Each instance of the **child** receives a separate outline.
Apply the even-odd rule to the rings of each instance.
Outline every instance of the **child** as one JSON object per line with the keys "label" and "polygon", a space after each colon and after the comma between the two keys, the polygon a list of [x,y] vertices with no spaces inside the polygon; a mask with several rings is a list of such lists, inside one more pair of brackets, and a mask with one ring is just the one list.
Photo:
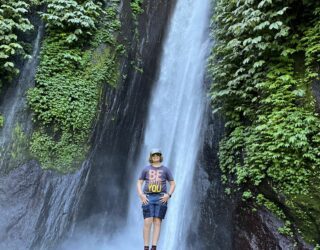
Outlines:
{"label": "child", "polygon": [[[152,247],[151,250],[156,250],[156,246],[159,238],[162,218],[163,220],[166,214],[167,206],[167,202],[173,193],[175,188],[175,183],[171,171],[160,163],[163,161],[161,150],[157,149],[152,149],[149,156],[149,161],[151,165],[146,166],[141,173],[139,179],[137,183],[137,187],[138,193],[142,203],[142,207],[144,219],[144,227],[143,231],[144,245],[144,250],[149,250],[149,238],[151,226],[153,225]],[[169,181],[170,185],[170,189],[168,193],[167,192],[166,181]],[[145,180],[144,188],[142,192],[142,185]]]}

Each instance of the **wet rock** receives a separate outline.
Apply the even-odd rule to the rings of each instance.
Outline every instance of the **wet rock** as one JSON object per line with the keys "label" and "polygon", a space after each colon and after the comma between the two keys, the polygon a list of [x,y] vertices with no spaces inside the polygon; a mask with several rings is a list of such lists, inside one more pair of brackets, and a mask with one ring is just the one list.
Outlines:
{"label": "wet rock", "polygon": [[77,204],[77,198],[80,195],[82,186],[79,184],[85,182],[86,174],[88,169],[84,166],[81,170],[74,174],[62,175],[49,171],[43,171],[35,161],[30,161],[11,171],[8,175],[0,176],[0,249],[17,249],[21,250],[26,249],[49,249],[55,242],[68,228],[73,219],[74,210]]}
{"label": "wet rock", "polygon": [[268,212],[264,210],[259,210],[256,212],[252,212],[247,204],[244,204],[240,202],[239,207],[235,210],[234,217],[234,240],[233,244],[235,249],[295,249],[295,245],[293,240],[283,236],[276,230],[280,227],[283,226],[283,222],[277,219],[272,215]]}

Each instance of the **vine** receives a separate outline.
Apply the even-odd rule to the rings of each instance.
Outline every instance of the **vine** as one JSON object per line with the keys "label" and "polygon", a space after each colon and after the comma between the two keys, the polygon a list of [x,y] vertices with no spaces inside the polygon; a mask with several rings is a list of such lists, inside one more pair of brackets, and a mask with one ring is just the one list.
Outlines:
{"label": "vine", "polygon": [[55,32],[59,33],[64,32],[69,35],[65,36],[65,38],[68,43],[73,43],[77,41],[85,42],[85,38],[91,37],[93,32],[96,30],[96,25],[101,14],[105,14],[101,7],[101,3],[96,3],[91,0],[86,1],[81,4],[74,0],[46,0],[43,2],[47,4],[47,11],[40,14],[42,18],[46,23],[46,27],[53,33]]}
{"label": "vine", "polygon": [[[275,192],[286,197],[285,204],[294,216],[294,221],[300,229],[306,240],[312,243],[320,241],[317,229],[320,222],[309,219],[320,216],[320,211],[313,206],[311,199],[305,198],[309,196],[318,197],[315,193],[319,192],[320,154],[320,117],[315,111],[315,102],[309,86],[318,76],[318,67],[320,51],[317,38],[319,34],[319,4],[307,0],[302,5],[296,1],[258,1],[252,0],[230,1],[220,0],[217,4],[213,20],[213,35],[215,42],[209,62],[209,71],[212,76],[211,96],[214,112],[222,112],[226,118],[227,135],[220,143],[219,156],[220,166],[223,173],[222,180],[226,183],[249,187],[243,194],[244,199],[260,197],[258,204],[266,206],[271,212],[280,211],[284,215],[279,218],[285,220],[285,227],[278,229],[282,233],[292,236],[293,222],[288,220],[281,208],[272,207],[270,201],[262,200],[263,191],[260,187],[262,183],[267,183]],[[300,205],[302,197],[305,203],[310,204],[311,210],[303,212]],[[301,60],[303,65],[297,65]]]}
{"label": "vine", "polygon": [[[119,1],[113,1],[103,9],[100,4],[96,4],[91,1],[86,1],[81,4],[72,0],[67,1],[55,0],[50,0],[47,13],[41,14],[47,24],[49,34],[43,44],[40,63],[36,76],[36,87],[28,91],[28,102],[34,113],[34,120],[38,126],[32,137],[30,148],[32,153],[40,162],[44,169],[54,169],[64,173],[75,170],[83,160],[89,148],[87,140],[97,113],[102,83],[107,83],[115,87],[120,77],[117,60],[119,53],[122,53],[122,47],[118,45],[115,36],[120,27],[120,22],[117,16],[117,8]],[[68,6],[62,11],[62,6]]]}
{"label": "vine", "polygon": [[3,115],[0,114],[0,128],[3,127],[4,123],[4,119]]}
{"label": "vine", "polygon": [[24,33],[33,29],[33,26],[30,22],[26,16],[30,9],[30,5],[24,1],[7,0],[5,1],[0,1],[0,76],[1,74],[0,83],[0,89],[5,83],[9,82],[20,72],[16,66],[15,60],[20,56],[24,59],[28,57],[27,53],[24,49],[22,41],[19,37],[20,33]]}

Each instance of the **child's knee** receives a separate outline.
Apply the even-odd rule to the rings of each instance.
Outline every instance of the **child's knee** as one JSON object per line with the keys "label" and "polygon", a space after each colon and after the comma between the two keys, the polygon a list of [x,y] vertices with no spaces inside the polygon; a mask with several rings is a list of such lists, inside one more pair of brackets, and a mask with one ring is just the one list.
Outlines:
{"label": "child's knee", "polygon": [[152,225],[153,219],[154,218],[148,218],[144,220],[144,226],[149,227]]}
{"label": "child's knee", "polygon": [[153,221],[154,225],[161,225],[161,219],[159,218],[154,218]]}

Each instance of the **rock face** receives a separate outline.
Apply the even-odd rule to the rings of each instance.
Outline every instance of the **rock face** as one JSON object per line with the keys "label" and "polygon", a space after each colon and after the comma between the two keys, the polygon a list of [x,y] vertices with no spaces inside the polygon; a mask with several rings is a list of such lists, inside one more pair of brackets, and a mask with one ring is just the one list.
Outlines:
{"label": "rock face", "polygon": [[232,217],[233,217],[235,201],[226,195],[220,179],[221,175],[218,163],[218,158],[217,156],[219,143],[224,133],[224,120],[218,115],[212,115],[211,107],[208,107],[207,114],[208,118],[204,125],[205,126],[203,147],[199,156],[199,162],[195,182],[195,186],[198,187],[197,193],[201,195],[198,208],[199,212],[199,222],[197,231],[198,239],[197,237],[198,246],[192,248],[204,250],[207,249],[232,249],[233,241],[233,224]]}
{"label": "rock face", "polygon": [[54,246],[56,241],[63,236],[65,232],[74,218],[74,210],[77,205],[77,198],[81,193],[82,184],[79,183],[85,183],[85,179],[87,170],[85,166],[75,174],[71,174],[63,176],[47,171],[45,172],[33,161],[31,161],[14,170],[7,175],[0,177],[0,212],[1,216],[0,223],[0,249],[20,250],[25,249],[49,249]]}
{"label": "rock face", "polygon": [[[262,210],[255,213],[249,212],[251,211],[249,207],[245,209],[245,205],[241,206],[241,201],[235,213],[234,220],[234,249],[294,249],[294,241],[282,236],[277,230],[277,228],[283,226],[283,223],[266,211]],[[300,247],[300,249],[306,249],[301,247]]]}

